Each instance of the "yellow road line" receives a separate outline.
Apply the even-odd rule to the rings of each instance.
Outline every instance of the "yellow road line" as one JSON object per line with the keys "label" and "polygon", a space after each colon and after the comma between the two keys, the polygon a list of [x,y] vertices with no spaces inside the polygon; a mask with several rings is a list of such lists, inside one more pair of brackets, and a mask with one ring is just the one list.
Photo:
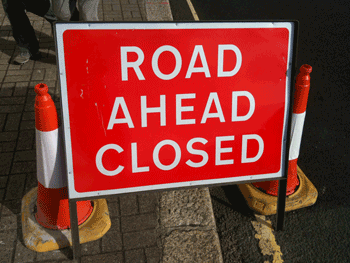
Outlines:
{"label": "yellow road line", "polygon": [[192,0],[187,0],[187,2],[191,11],[191,12],[193,16],[196,21],[199,21],[198,15],[197,14],[191,1]]}
{"label": "yellow road line", "polygon": [[[253,226],[257,233],[255,236],[259,241],[259,246],[263,255],[272,255],[273,257],[273,263],[280,263],[284,262],[282,259],[282,255],[281,250],[279,245],[277,245],[274,234],[273,235],[271,221],[267,220],[266,220],[265,216],[261,215],[255,215],[256,219],[257,220],[251,222]],[[266,261],[263,263],[267,263],[270,261]]]}

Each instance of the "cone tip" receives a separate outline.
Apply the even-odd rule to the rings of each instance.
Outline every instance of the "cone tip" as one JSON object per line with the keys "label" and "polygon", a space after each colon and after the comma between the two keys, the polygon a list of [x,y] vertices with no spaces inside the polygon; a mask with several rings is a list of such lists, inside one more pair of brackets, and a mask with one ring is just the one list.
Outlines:
{"label": "cone tip", "polygon": [[305,64],[301,66],[300,71],[300,72],[304,73],[309,74],[312,72],[312,67],[310,65],[306,64]]}
{"label": "cone tip", "polygon": [[40,83],[36,85],[35,88],[35,92],[39,95],[44,95],[48,93],[48,86],[44,83]]}

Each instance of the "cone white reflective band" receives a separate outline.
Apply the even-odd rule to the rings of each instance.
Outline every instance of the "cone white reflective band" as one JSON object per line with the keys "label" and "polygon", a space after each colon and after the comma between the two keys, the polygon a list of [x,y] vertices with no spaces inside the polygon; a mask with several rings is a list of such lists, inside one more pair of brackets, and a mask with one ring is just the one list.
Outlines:
{"label": "cone white reflective band", "polygon": [[40,183],[46,188],[61,188],[67,186],[67,179],[64,158],[63,145],[61,141],[62,136],[61,131],[61,127],[57,129],[52,131],[47,132],[43,132],[36,129],[36,143],[37,165],[37,178]]}
{"label": "cone white reflective band", "polygon": [[303,128],[306,112],[298,114],[296,113],[292,113],[291,130],[291,142],[289,156],[289,160],[293,160],[298,158],[299,154],[303,129]]}

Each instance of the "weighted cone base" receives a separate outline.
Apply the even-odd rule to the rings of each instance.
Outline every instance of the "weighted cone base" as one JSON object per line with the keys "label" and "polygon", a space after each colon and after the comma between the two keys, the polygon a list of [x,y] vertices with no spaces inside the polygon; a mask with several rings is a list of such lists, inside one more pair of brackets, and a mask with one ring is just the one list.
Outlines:
{"label": "weighted cone base", "polygon": [[[45,252],[60,249],[65,247],[72,246],[72,238],[70,229],[60,230],[54,230],[45,228],[38,223],[35,218],[34,208],[35,208],[37,197],[37,187],[35,187],[23,197],[21,210],[22,214],[22,228],[24,243],[30,249],[39,252]],[[96,240],[102,237],[111,227],[111,221],[109,215],[107,203],[105,199],[99,199],[97,200],[93,200],[93,210],[89,218],[79,226],[79,233],[80,243],[84,243]]]}
{"label": "weighted cone base", "polygon": [[[253,210],[260,214],[265,215],[269,215],[276,214],[277,208],[277,201],[278,197],[269,195],[263,192],[251,184],[242,184],[238,185],[238,186],[246,201],[249,207]],[[317,199],[318,193],[315,187],[312,183],[298,166],[297,168],[297,172],[300,183],[299,187],[296,192],[286,197],[286,202],[285,211],[290,211],[313,205]]]}

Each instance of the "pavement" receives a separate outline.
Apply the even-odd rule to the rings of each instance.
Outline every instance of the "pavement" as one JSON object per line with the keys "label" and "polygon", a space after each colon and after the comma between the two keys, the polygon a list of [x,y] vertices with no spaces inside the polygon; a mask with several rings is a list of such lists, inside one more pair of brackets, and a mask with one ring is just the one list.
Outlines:
{"label": "pavement", "polygon": [[[23,65],[9,64],[10,58],[19,51],[13,38],[10,24],[1,6],[0,13],[0,126],[0,262],[71,262],[73,253],[71,247],[49,252],[39,253],[26,248],[23,241],[21,210],[21,202],[24,195],[37,185],[36,171],[35,124],[34,103],[35,97],[34,86],[42,82],[46,84],[60,114],[60,91],[57,73],[55,46],[50,25],[46,20],[33,14],[28,13],[40,43],[40,49],[44,56],[40,61],[30,61]],[[82,253],[82,262],[202,262],[223,262],[208,187],[171,191],[154,192],[107,197],[108,208],[112,223],[111,229],[102,238],[81,245]],[[172,21],[172,16],[168,0],[100,0],[99,15],[100,21]]]}

